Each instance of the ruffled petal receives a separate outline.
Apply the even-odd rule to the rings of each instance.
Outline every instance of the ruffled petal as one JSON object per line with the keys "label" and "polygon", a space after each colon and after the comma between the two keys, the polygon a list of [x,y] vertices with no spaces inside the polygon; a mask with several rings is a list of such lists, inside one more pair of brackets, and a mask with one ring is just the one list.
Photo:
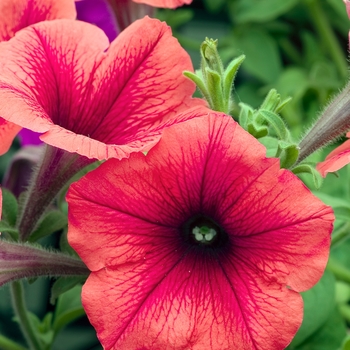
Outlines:
{"label": "ruffled petal", "polygon": [[[327,262],[334,217],[332,210],[315,197],[296,176],[287,170],[279,170],[278,159],[265,159],[265,148],[228,116],[213,113],[210,117],[194,119],[165,130],[162,139],[147,155],[133,154],[129,159],[108,161],[71,186],[67,198],[69,206],[69,241],[92,272],[83,290],[83,304],[103,346],[107,349],[123,350],[150,349],[255,349],[274,350],[286,348],[302,321],[302,300],[298,292],[310,288],[322,275]],[[199,217],[208,218],[217,224],[220,246],[203,246],[191,241],[188,222]]]}
{"label": "ruffled petal", "polygon": [[8,40],[15,35],[16,32],[30,25],[43,21],[62,18],[75,19],[76,15],[75,4],[73,0],[2,0],[0,3],[0,41]]}
{"label": "ruffled petal", "polygon": [[[343,167],[350,163],[350,140],[347,140],[341,145],[335,149],[328,155],[324,161],[317,164],[316,168],[324,178],[329,172],[334,172],[339,170]],[[349,137],[349,134],[346,135]]]}
{"label": "ruffled petal", "polygon": [[21,129],[21,127],[17,125],[0,118],[0,155],[1,155],[7,152],[11,146],[12,143],[14,139],[17,134]]}
{"label": "ruffled petal", "polygon": [[14,39],[0,45],[0,114],[7,120],[34,131],[42,133],[41,139],[51,145],[92,158],[105,159],[112,157],[118,158],[127,157],[131,149],[137,151],[145,150],[158,141],[163,128],[183,116],[178,117],[190,107],[202,109],[196,113],[202,115],[208,112],[202,108],[205,103],[201,100],[191,98],[196,86],[182,75],[183,70],[192,70],[192,65],[188,55],[171,35],[171,29],[164,23],[146,17],[127,28],[110,46],[107,38],[101,30],[87,23],[76,21],[60,20],[37,24],[20,32]]}

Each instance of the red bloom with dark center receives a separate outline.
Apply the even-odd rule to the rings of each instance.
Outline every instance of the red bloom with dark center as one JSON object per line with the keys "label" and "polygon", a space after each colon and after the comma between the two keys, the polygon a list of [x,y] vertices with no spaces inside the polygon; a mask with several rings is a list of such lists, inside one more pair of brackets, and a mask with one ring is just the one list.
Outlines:
{"label": "red bloom with dark center", "polygon": [[303,312],[302,299],[298,292],[311,288],[322,275],[328,258],[330,238],[334,217],[331,209],[318,200],[297,177],[287,170],[280,169],[278,159],[265,158],[265,148],[228,116],[214,114],[206,118],[197,118],[166,129],[159,143],[145,156],[139,153],[121,161],[109,160],[71,186],[67,198],[69,205],[69,241],[92,272],[83,288],[83,305],[105,349],[125,350],[148,349],[205,350],[251,349],[278,350],[287,346],[301,324]]}
{"label": "red bloom with dark center", "polygon": [[[42,134],[40,138],[47,144],[94,159],[120,158],[128,157],[131,152],[147,150],[157,142],[164,127],[193,116],[195,113],[178,114],[192,107],[199,107],[198,116],[208,112],[202,108],[204,101],[191,98],[196,86],[182,75],[183,70],[193,70],[190,58],[171,34],[171,29],[164,23],[147,17],[132,24],[110,44],[105,34],[95,26],[80,21],[59,20],[39,23],[21,31],[12,39],[0,45],[0,114],[3,118],[20,126]],[[5,138],[5,142],[11,142],[13,138]]]}
{"label": "red bloom with dark center", "polygon": [[[0,41],[6,41],[13,37],[17,31],[28,26],[42,21],[63,18],[74,19],[76,15],[74,0],[1,0],[0,5]],[[21,128],[17,125],[0,118],[0,155],[6,152],[10,146],[13,139]]]}

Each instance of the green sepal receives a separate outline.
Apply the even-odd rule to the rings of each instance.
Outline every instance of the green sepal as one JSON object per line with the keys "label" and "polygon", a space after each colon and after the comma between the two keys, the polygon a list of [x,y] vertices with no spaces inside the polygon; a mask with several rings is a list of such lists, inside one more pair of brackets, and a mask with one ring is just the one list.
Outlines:
{"label": "green sepal", "polygon": [[297,146],[298,145],[283,141],[278,141],[278,146],[279,150],[278,151],[280,160],[280,164],[281,168],[289,169],[290,168],[295,164],[297,160],[299,155],[299,151]]}
{"label": "green sepal", "polygon": [[[218,72],[215,71],[209,68],[205,69],[207,81],[207,87],[210,97],[211,95],[212,103],[211,108],[215,110],[215,111],[224,112],[228,112],[225,108],[225,103],[223,99],[223,94],[222,90],[221,77]],[[228,103],[230,101],[227,101],[227,105]]]}
{"label": "green sepal", "polygon": [[223,101],[227,103],[226,110],[228,110],[229,106],[229,102],[231,98],[231,91],[234,84],[234,80],[238,70],[241,64],[242,64],[246,57],[245,55],[242,55],[237,58],[231,61],[230,63],[225,70],[223,76]]}
{"label": "green sepal", "polygon": [[6,188],[2,188],[2,194],[3,198],[2,203],[2,220],[7,222],[10,226],[15,226],[18,212],[18,205],[16,197],[8,190]]}
{"label": "green sepal", "polygon": [[259,113],[264,119],[268,124],[272,126],[275,132],[278,139],[286,141],[289,139],[289,133],[283,121],[280,116],[275,113],[268,110],[263,109],[259,109]]}
{"label": "green sepal", "polygon": [[209,69],[216,71],[221,77],[224,71],[223,65],[217,49],[218,44],[218,40],[216,39],[212,39],[206,38],[204,42],[201,45],[200,49],[200,53],[202,57],[201,65],[202,71],[205,80],[205,72],[206,68],[211,68]]}
{"label": "green sepal", "polygon": [[8,234],[12,240],[17,241],[18,239],[18,230],[11,226],[6,222],[4,221],[0,221],[0,232],[3,233]]}
{"label": "green sepal", "polygon": [[289,101],[290,103],[291,98],[289,97],[282,101],[280,96],[275,89],[271,89],[265,98],[261,106],[260,105],[260,109],[264,109],[275,113],[278,114]]}
{"label": "green sepal", "polygon": [[211,107],[212,103],[210,95],[206,86],[206,85],[201,77],[196,74],[189,71],[184,71],[183,73],[185,77],[186,77],[194,82],[199,90],[203,96]]}
{"label": "green sepal", "polygon": [[264,137],[268,135],[268,128],[267,126],[259,125],[254,121],[250,123],[249,122],[247,129],[248,132],[253,136],[258,139]]}
{"label": "green sepal", "polygon": [[248,105],[244,103],[239,103],[240,110],[239,114],[238,119],[239,124],[243,129],[248,130],[248,125],[252,122],[253,118],[254,112],[253,108]]}
{"label": "green sepal", "polygon": [[56,301],[60,295],[68,291],[74,287],[78,284],[81,284],[85,282],[86,278],[87,277],[79,276],[75,276],[71,277],[60,277],[52,284],[50,302],[53,306],[56,302]]}
{"label": "green sepal", "polygon": [[29,242],[34,242],[40,239],[53,233],[61,230],[67,227],[68,222],[67,221],[67,217],[62,212],[58,210],[54,210],[46,214],[40,221],[37,227],[29,237]]}
{"label": "green sepal", "polygon": [[304,174],[308,174],[312,175],[312,177],[313,183],[316,189],[320,188],[323,182],[323,179],[319,172],[316,170],[314,165],[310,163],[302,163],[291,169],[294,174],[297,175]]}

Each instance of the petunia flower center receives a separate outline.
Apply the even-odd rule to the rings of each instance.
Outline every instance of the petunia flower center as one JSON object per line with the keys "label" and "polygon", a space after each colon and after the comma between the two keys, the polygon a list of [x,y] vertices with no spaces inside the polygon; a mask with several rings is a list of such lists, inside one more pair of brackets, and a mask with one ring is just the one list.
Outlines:
{"label": "petunia flower center", "polygon": [[228,235],[215,221],[210,218],[206,216],[199,215],[194,217],[193,217],[184,223],[181,230],[184,238],[187,243],[193,246],[197,246],[217,248],[224,246],[228,239]]}
{"label": "petunia flower center", "polygon": [[193,234],[196,241],[197,240],[199,242],[206,243],[210,243],[214,239],[217,234],[217,231],[213,228],[212,228],[205,226],[200,226],[202,227],[195,226],[192,231]]}

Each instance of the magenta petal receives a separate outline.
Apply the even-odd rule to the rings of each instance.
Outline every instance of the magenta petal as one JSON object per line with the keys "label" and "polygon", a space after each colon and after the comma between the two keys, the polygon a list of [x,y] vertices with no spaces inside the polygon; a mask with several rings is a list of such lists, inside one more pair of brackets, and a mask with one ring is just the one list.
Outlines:
{"label": "magenta petal", "polygon": [[[279,168],[278,160],[265,158],[265,148],[229,117],[214,113],[206,118],[197,118],[166,129],[160,141],[147,155],[133,154],[129,159],[108,161],[71,186],[67,198],[69,206],[69,241],[92,272],[83,289],[83,304],[105,350],[174,349],[217,350],[226,349],[250,349],[273,350],[284,349],[292,339],[302,321],[302,300],[298,292],[308,289],[317,282],[323,273],[327,262],[334,216],[331,209],[316,198],[293,173]],[[200,242],[195,233],[201,226],[214,228],[215,237]]]}
{"label": "magenta petal", "polygon": [[[126,157],[133,151],[147,150],[158,141],[164,127],[184,119],[184,113],[190,118],[207,113],[204,101],[191,98],[195,88],[194,84],[182,75],[183,70],[193,70],[188,54],[179,45],[176,39],[172,37],[170,28],[160,21],[145,18],[132,24],[109,47],[108,39],[101,30],[85,22],[62,20],[52,21],[38,24],[24,30],[8,42],[0,45],[0,115],[7,120],[34,131],[42,133],[41,140],[53,146],[91,158],[106,159],[111,157],[120,158]],[[186,112],[190,107],[198,110],[191,114]]]}
{"label": "magenta petal", "polygon": [[41,21],[65,18],[75,19],[76,15],[74,0],[1,0],[0,5],[0,41],[9,40],[17,31],[35,23],[41,22]]}

